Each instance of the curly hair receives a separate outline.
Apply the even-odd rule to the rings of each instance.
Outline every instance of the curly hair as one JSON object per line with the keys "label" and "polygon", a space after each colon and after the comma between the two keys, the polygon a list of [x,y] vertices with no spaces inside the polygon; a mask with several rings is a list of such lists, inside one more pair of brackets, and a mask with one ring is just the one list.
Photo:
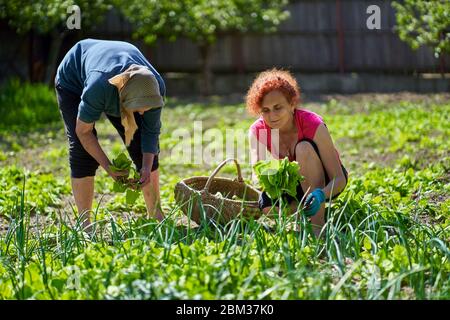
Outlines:
{"label": "curly hair", "polygon": [[262,101],[265,95],[274,90],[278,90],[283,93],[287,100],[292,105],[298,105],[300,102],[300,89],[297,82],[293,76],[289,71],[274,68],[260,73],[253,82],[248,91],[246,97],[246,104],[248,112],[253,115],[257,115],[261,108]]}

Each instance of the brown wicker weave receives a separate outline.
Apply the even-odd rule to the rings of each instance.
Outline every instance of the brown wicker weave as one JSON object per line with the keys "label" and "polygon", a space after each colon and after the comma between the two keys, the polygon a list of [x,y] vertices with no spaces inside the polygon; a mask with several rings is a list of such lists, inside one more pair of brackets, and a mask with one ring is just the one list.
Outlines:
{"label": "brown wicker weave", "polygon": [[[226,159],[215,169],[209,177],[203,176],[193,177],[180,181],[175,187],[175,199],[183,212],[188,216],[191,211],[191,219],[200,224],[202,219],[202,205],[206,218],[214,220],[219,223],[225,223],[239,216],[248,218],[252,217],[256,219],[260,216],[260,211],[258,205],[259,191],[245,183],[242,176],[240,167],[236,159]],[[229,161],[234,161],[236,165],[238,176],[236,179],[220,178],[215,177],[222,167]],[[241,200],[232,200],[233,195],[237,195]],[[221,193],[224,197],[216,196],[217,192]]]}

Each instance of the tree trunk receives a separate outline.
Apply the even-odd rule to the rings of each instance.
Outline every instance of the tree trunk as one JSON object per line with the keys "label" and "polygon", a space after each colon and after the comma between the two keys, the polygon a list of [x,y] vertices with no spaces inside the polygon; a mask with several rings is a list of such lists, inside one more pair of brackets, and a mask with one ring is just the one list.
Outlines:
{"label": "tree trunk", "polygon": [[30,30],[28,34],[28,79],[29,82],[33,82],[34,78],[34,72],[33,67],[34,69],[33,62],[33,58],[34,52],[33,54],[34,39],[34,35],[33,30]]}
{"label": "tree trunk", "polygon": [[446,71],[445,64],[445,58],[444,54],[441,54],[439,58],[440,62],[440,68],[441,78],[444,79],[445,79],[445,69]]}
{"label": "tree trunk", "polygon": [[59,32],[55,30],[51,34],[51,41],[49,53],[47,62],[47,66],[45,76],[45,83],[51,86],[53,85],[54,78],[56,70],[56,66],[59,52],[64,38],[66,33],[64,32]]}
{"label": "tree trunk", "polygon": [[208,96],[211,94],[212,82],[211,59],[211,45],[206,43],[199,46],[200,53],[201,57],[202,69],[202,87],[201,92],[204,96]]}
{"label": "tree trunk", "polygon": [[[445,79],[446,66],[444,65],[446,64],[445,57],[445,51],[441,51],[439,56],[440,68],[441,78],[444,79]],[[446,34],[449,32],[450,32],[450,30],[442,30],[440,34],[441,40],[441,41],[445,41]]]}

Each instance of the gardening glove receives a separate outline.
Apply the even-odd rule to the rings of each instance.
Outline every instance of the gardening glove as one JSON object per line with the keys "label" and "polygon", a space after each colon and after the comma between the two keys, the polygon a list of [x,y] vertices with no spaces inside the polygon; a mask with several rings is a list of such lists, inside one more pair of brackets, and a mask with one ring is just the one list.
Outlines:
{"label": "gardening glove", "polygon": [[321,205],[325,200],[325,195],[321,188],[317,188],[307,196],[305,203],[305,206],[304,213],[307,217],[311,217],[315,215],[318,211],[319,210]]}

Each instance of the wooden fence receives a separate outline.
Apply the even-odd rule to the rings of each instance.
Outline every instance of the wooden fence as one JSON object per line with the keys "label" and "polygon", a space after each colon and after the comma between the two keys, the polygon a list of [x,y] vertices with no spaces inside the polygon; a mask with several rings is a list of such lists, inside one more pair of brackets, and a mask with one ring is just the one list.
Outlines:
{"label": "wooden fence", "polygon": [[[213,71],[218,74],[247,73],[255,72],[272,67],[284,67],[298,73],[369,73],[410,74],[414,73],[449,71],[450,57],[446,56],[437,60],[429,48],[422,48],[413,52],[395,33],[395,13],[390,1],[382,0],[300,0],[289,3],[290,18],[284,22],[276,33],[269,35],[255,34],[233,35],[221,35],[213,48]],[[198,72],[200,67],[200,58],[196,45],[186,39],[180,39],[174,42],[159,40],[155,46],[149,47],[138,41],[132,39],[132,26],[113,10],[108,13],[104,22],[87,36],[96,38],[126,40],[135,43],[161,72]],[[48,43],[27,40],[29,36],[19,37],[3,23],[0,32],[1,47],[0,52],[0,80],[13,75],[24,77],[33,74],[36,63],[30,55],[39,51],[44,52]],[[366,21],[369,16],[366,12],[368,5],[378,5],[381,9],[381,30],[369,30],[366,25]],[[66,39],[61,50],[60,59],[68,48],[78,39],[72,35]]]}

